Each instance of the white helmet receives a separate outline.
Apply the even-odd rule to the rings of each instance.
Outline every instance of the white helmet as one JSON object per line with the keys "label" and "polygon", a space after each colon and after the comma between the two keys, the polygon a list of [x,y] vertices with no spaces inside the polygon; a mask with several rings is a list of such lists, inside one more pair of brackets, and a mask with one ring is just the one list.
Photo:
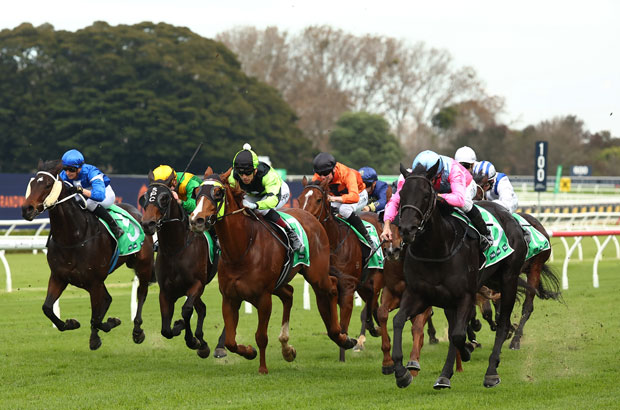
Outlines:
{"label": "white helmet", "polygon": [[454,158],[457,162],[461,162],[465,163],[472,164],[477,161],[476,155],[473,149],[467,146],[463,146],[456,151]]}
{"label": "white helmet", "polygon": [[481,162],[476,162],[473,169],[473,173],[474,175],[478,174],[482,174],[488,177],[488,180],[491,180],[495,178],[496,174],[496,170],[492,163],[488,161],[479,161]]}

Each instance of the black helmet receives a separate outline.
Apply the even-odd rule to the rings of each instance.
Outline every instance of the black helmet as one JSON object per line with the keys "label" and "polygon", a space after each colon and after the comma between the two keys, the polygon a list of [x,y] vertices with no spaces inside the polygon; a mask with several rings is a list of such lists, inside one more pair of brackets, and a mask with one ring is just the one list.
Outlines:
{"label": "black helmet", "polygon": [[236,154],[233,160],[233,166],[235,170],[240,171],[247,171],[254,170],[258,165],[258,158],[256,154],[251,150],[251,146],[248,144],[244,144],[243,149]]}
{"label": "black helmet", "polygon": [[328,153],[324,152],[320,153],[314,158],[313,163],[314,172],[322,176],[327,175],[332,172],[336,164],[336,160],[335,160],[334,156]]}

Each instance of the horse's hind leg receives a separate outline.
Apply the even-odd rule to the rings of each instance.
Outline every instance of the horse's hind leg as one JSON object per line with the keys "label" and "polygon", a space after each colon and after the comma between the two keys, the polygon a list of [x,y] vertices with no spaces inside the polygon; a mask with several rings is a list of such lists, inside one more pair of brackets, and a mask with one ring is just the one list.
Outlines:
{"label": "horse's hind leg", "polygon": [[121,324],[120,318],[110,318],[105,322],[103,322],[104,317],[111,303],[112,299],[103,282],[102,281],[89,289],[91,301],[91,308],[92,312],[91,319],[91,326],[90,349],[95,350],[101,346],[101,340],[98,334],[98,330],[103,330],[104,332],[108,332],[113,328]]}
{"label": "horse's hind leg", "polygon": [[[340,313],[340,325],[342,333],[348,333],[348,328],[350,321],[352,313],[354,301],[354,286],[349,286],[347,281],[341,288],[342,292],[339,296],[339,299],[341,308]],[[345,349],[341,347],[339,357],[340,362],[345,362]]]}
{"label": "horse's hind leg", "polygon": [[420,369],[419,361],[420,355],[424,342],[424,327],[430,317],[432,311],[432,307],[428,307],[423,313],[419,314],[412,319],[411,318],[412,325],[411,332],[413,341],[412,350],[410,354],[410,359],[406,366],[407,369],[411,372],[412,376],[416,377]]}
{"label": "horse's hind leg", "polygon": [[355,346],[357,342],[354,338],[349,338],[347,334],[342,332],[338,319],[337,296],[337,278],[330,276],[324,276],[318,281],[313,281],[310,274],[306,274],[306,278],[313,288],[316,299],[317,307],[327,330],[329,338],[339,346],[345,349],[349,349]]}
{"label": "horse's hind leg", "polygon": [[429,337],[429,344],[437,344],[440,342],[439,341],[436,336],[436,330],[433,323],[432,318],[433,311],[431,310],[430,316],[428,317],[427,324],[427,333]]}
{"label": "horse's hind leg", "polygon": [[359,335],[357,339],[357,343],[353,350],[355,352],[361,352],[365,348],[364,344],[366,339],[365,335],[367,326],[367,318],[372,315],[367,311],[370,309],[370,303],[366,303],[360,314],[361,327]]}
{"label": "horse's hind leg", "polygon": [[59,280],[52,274],[49,280],[47,295],[42,308],[44,313],[53,323],[59,331],[72,330],[80,327],[80,323],[75,319],[68,319],[64,321],[57,317],[53,310],[53,306],[60,296],[66,287],[67,283]]}
{"label": "horse's hind leg", "polygon": [[385,287],[381,297],[381,304],[378,309],[378,321],[381,333],[381,349],[383,353],[382,372],[385,376],[394,373],[394,363],[392,360],[390,353],[390,348],[391,348],[389,335],[387,329],[387,321],[389,316],[389,312],[397,308],[401,299],[392,294],[388,287]]}
{"label": "horse's hind leg", "polygon": [[283,313],[281,327],[281,331],[279,338],[282,348],[282,354],[285,360],[289,362],[293,361],[296,357],[296,349],[288,343],[289,339],[289,331],[290,313],[293,302],[293,295],[294,291],[293,287],[288,284],[285,284],[274,293],[279,297],[283,304]]}
{"label": "horse's hind leg", "polygon": [[207,358],[210,353],[210,349],[207,342],[204,339],[204,333],[203,328],[204,324],[204,320],[206,316],[206,306],[199,296],[194,300],[194,307],[197,314],[197,320],[195,334],[196,339],[199,341],[199,346],[197,352],[198,356],[202,358]]}
{"label": "horse's hind leg", "polygon": [[227,356],[227,354],[225,346],[225,342],[226,330],[224,326],[218,340],[215,351],[214,352],[214,358],[222,358]]}
{"label": "horse's hind leg", "polygon": [[516,350],[520,350],[520,342],[525,324],[531,315],[534,309],[533,305],[533,301],[535,297],[535,289],[537,289],[540,283],[540,276],[544,262],[544,260],[542,263],[538,260],[539,254],[532,259],[535,259],[527,272],[527,280],[529,287],[526,291],[526,296],[522,308],[522,315],[519,324],[511,341],[510,345],[510,349]]}

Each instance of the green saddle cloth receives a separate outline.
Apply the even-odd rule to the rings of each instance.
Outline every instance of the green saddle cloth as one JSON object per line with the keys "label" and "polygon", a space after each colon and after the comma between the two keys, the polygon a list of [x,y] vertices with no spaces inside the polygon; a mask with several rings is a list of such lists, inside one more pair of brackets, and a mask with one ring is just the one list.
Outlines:
{"label": "green saddle cloth", "polygon": [[209,232],[207,231],[203,231],[204,235],[207,241],[209,249],[209,259],[210,263],[213,263],[215,256],[215,244],[213,238]]}
{"label": "green saddle cloth", "polygon": [[529,233],[529,235],[526,235],[528,246],[528,251],[526,259],[527,260],[536,255],[546,250],[550,249],[550,244],[548,239],[539,231],[535,228],[526,220],[520,215],[516,213],[512,213],[513,217],[518,221],[521,226],[523,230]]}
{"label": "green saddle cloth", "polygon": [[[375,245],[378,249],[368,262],[367,268],[376,269],[383,269],[384,257],[381,246],[379,246],[381,242],[378,234],[374,226],[370,223],[364,220],[362,220],[366,229]],[[369,247],[369,245],[364,237],[351,225],[347,221],[339,217],[335,217],[347,225],[351,228],[358,238],[364,245]]]}
{"label": "green saddle cloth", "polygon": [[134,217],[125,210],[113,204],[108,210],[118,225],[123,229],[124,233],[120,238],[115,238],[108,225],[104,220],[100,219],[110,234],[117,242],[117,248],[119,252],[119,256],[124,256],[138,252],[141,248],[144,242],[145,234],[140,224],[136,221]]}
{"label": "green saddle cloth", "polygon": [[[499,262],[514,252],[509,243],[506,234],[498,220],[489,212],[485,209],[477,205],[473,206],[477,206],[485,222],[491,233],[494,240],[490,247],[483,253],[485,257],[485,261],[480,269],[486,268]],[[460,212],[455,210],[451,215],[465,222],[473,229],[477,231],[466,216]]]}
{"label": "green saddle cloth", "polygon": [[301,255],[299,251],[295,251],[293,255],[293,262],[291,267],[295,267],[300,264],[302,264],[306,266],[310,266],[309,251],[309,245],[307,235],[301,224],[300,224],[298,220],[289,214],[282,212],[277,211],[280,215],[292,228],[298,236],[302,241],[305,248],[305,252]]}

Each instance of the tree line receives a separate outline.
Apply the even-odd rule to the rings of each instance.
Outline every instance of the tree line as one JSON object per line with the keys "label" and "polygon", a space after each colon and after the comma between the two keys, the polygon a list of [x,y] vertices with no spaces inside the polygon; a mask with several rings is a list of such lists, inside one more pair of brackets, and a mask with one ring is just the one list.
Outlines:
{"label": "tree line", "polygon": [[397,173],[399,160],[407,165],[418,151],[429,148],[451,156],[460,145],[472,145],[480,158],[492,160],[499,169],[512,174],[533,173],[533,144],[538,140],[550,141],[550,165],[593,165],[596,174],[619,174],[620,143],[607,132],[590,133],[577,116],[558,117],[516,131],[498,120],[504,106],[503,98],[490,94],[472,67],[457,67],[448,51],[383,36],[356,36],[328,26],[313,26],[294,34],[271,27],[261,30],[249,26],[219,33],[215,40],[203,38],[186,28],[160,23],[111,26],[104,22],[97,22],[77,32],[57,31],[48,23],[35,28],[27,22],[13,29],[0,30],[0,172],[31,172],[40,159],[58,158],[68,148],[82,149],[88,161],[111,173],[144,174],[161,162],[182,169],[199,143],[205,144],[194,163],[225,170],[243,143],[250,142],[259,155],[268,155],[275,166],[293,173],[311,173],[311,158],[319,151],[332,151],[337,159],[355,168],[371,164],[381,173]]}

